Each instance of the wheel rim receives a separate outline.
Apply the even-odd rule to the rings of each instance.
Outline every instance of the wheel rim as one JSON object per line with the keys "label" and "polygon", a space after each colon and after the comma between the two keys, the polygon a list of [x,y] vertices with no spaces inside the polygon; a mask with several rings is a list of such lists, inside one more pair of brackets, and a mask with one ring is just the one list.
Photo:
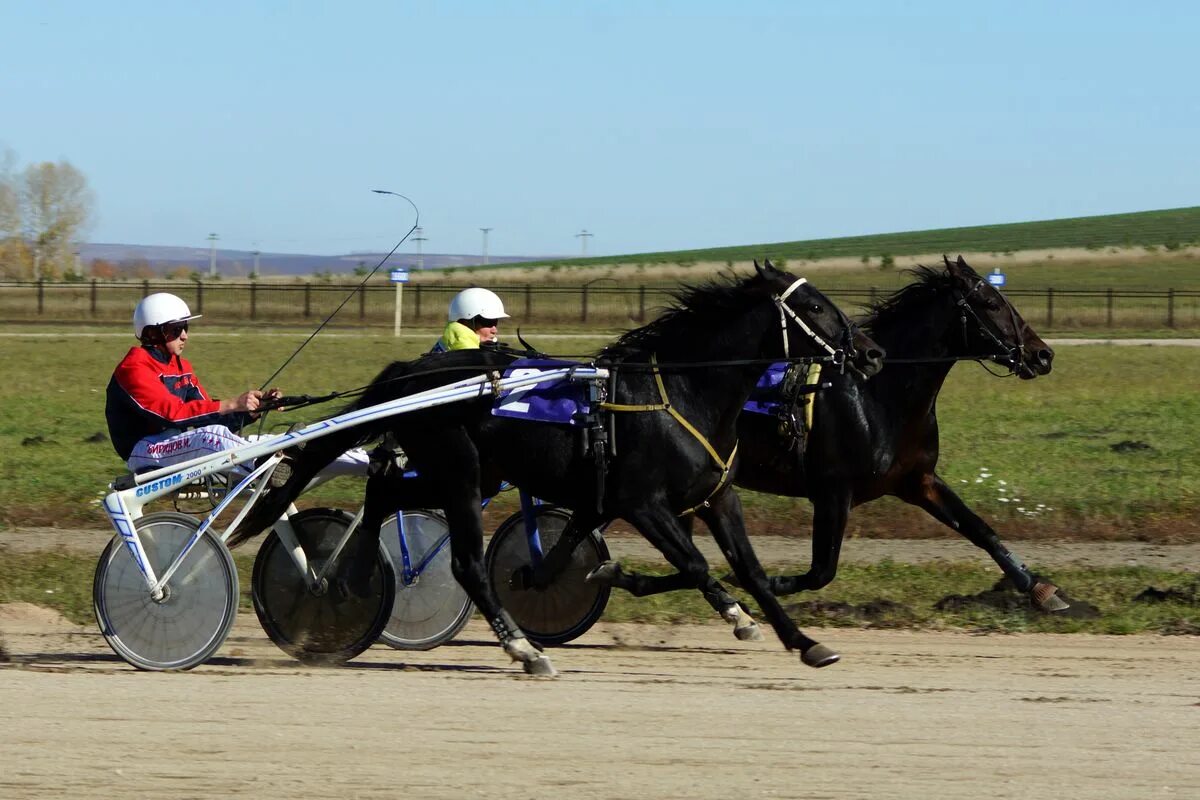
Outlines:
{"label": "wheel rim", "polygon": [[[172,577],[164,600],[154,601],[142,575],[123,540],[117,536],[104,551],[97,571],[94,589],[95,610],[104,636],[116,653],[139,668],[159,670],[187,669],[202,663],[223,644],[236,614],[238,592],[236,571],[228,551],[212,535],[202,536]],[[147,559],[160,578],[199,527],[199,521],[180,513],[149,514],[135,522]]]}
{"label": "wheel rim", "polygon": [[442,541],[449,529],[441,515],[422,511],[404,512],[405,536],[411,570],[421,569],[405,583],[404,566],[396,517],[389,518],[381,528],[381,539],[397,577],[396,595],[389,620],[381,638],[388,644],[402,649],[431,647],[449,640],[465,625],[473,608],[467,595],[453,576],[449,543]]}
{"label": "wheel rim", "polygon": [[[523,516],[519,512],[502,526],[489,547],[489,575],[497,598],[529,638],[543,643],[558,644],[575,638],[590,628],[603,611],[609,595],[609,587],[585,581],[587,574],[608,557],[602,542],[589,533],[577,546],[564,570],[545,589],[524,589],[513,585],[512,575],[531,564]],[[538,510],[538,529],[543,552],[548,552],[559,539],[571,515],[561,509]]]}
{"label": "wheel rim", "polygon": [[[318,592],[298,570],[276,534],[272,532],[264,542],[255,563],[253,582],[253,600],[260,622],[270,638],[284,651],[305,663],[322,664],[341,663],[363,652],[375,641],[386,619],[394,591],[390,570],[382,557],[376,559],[369,582],[370,595],[364,598],[338,589],[336,568],[329,572],[327,584]],[[319,575],[353,518],[343,512],[317,509],[297,514],[289,519],[310,564]]]}

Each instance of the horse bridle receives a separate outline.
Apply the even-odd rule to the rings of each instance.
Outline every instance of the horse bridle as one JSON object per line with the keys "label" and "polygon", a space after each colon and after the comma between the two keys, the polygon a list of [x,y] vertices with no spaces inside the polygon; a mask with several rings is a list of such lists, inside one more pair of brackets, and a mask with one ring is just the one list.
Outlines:
{"label": "horse bridle", "polygon": [[844,327],[844,334],[847,345],[843,348],[835,348],[821,335],[812,329],[786,302],[787,298],[800,286],[808,282],[805,278],[798,278],[784,291],[778,294],[773,294],[772,297],[779,311],[784,358],[790,358],[790,352],[787,328],[787,323],[789,318],[815,343],[827,352],[836,366],[843,367],[848,354],[853,359],[857,354],[853,342],[852,323],[839,311]]}
{"label": "horse bridle", "polygon": [[998,352],[987,356],[994,360],[1000,357],[1007,357],[1010,361],[1009,368],[1011,372],[1016,373],[1024,360],[1025,347],[1022,327],[1017,318],[1016,312],[1011,303],[1006,302],[1017,344],[1010,346],[1000,337],[1001,332],[979,315],[969,302],[969,298],[983,287],[984,281],[980,280],[966,293],[956,292],[956,306],[958,306],[964,346],[968,344],[967,331],[967,319],[969,315],[976,324],[978,331],[996,347]]}

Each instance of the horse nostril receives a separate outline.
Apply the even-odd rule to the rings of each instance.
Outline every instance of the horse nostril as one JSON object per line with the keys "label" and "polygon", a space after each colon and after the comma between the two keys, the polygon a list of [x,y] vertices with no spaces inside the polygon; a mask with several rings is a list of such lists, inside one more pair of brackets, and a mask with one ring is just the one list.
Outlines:
{"label": "horse nostril", "polygon": [[886,352],[881,348],[869,348],[866,354],[868,359],[872,361],[882,361],[886,356]]}
{"label": "horse nostril", "polygon": [[1036,354],[1039,363],[1046,365],[1050,364],[1054,355],[1053,351],[1049,349],[1039,349]]}

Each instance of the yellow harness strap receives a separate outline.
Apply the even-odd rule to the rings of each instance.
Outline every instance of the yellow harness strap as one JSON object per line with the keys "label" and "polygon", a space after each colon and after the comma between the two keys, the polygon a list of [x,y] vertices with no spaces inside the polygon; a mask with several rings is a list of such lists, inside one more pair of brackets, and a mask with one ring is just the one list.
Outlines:
{"label": "yellow harness strap", "polygon": [[679,513],[680,517],[693,513],[700,508],[709,506],[710,501],[724,486],[728,480],[733,462],[737,454],[738,446],[736,442],[728,459],[723,460],[705,436],[688,421],[670,404],[661,374],[657,367],[656,355],[651,355],[653,372],[662,402],[653,404],[620,404],[604,402],[599,405],[601,409],[616,412],[632,412],[665,411],[670,415],[700,442],[721,471],[717,484],[705,499],[698,505]]}
{"label": "yellow harness strap", "polygon": [[[816,395],[811,394],[806,398],[805,415],[805,435],[812,430]],[[819,385],[822,366],[819,362],[810,365],[805,382],[806,385]]]}

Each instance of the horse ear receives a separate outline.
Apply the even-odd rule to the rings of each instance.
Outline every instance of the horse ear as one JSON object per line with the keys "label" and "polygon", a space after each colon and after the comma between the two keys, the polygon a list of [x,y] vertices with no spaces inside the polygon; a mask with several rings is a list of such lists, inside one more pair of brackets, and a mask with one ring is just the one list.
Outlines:
{"label": "horse ear", "polygon": [[957,258],[956,263],[957,271],[965,277],[969,279],[974,279],[979,277],[978,273],[970,266],[960,254]]}
{"label": "horse ear", "polygon": [[[757,259],[754,259],[753,261],[755,269],[759,276],[765,279],[767,276],[767,274],[763,267],[760,265]],[[769,261],[767,261],[767,268],[771,268]]]}

